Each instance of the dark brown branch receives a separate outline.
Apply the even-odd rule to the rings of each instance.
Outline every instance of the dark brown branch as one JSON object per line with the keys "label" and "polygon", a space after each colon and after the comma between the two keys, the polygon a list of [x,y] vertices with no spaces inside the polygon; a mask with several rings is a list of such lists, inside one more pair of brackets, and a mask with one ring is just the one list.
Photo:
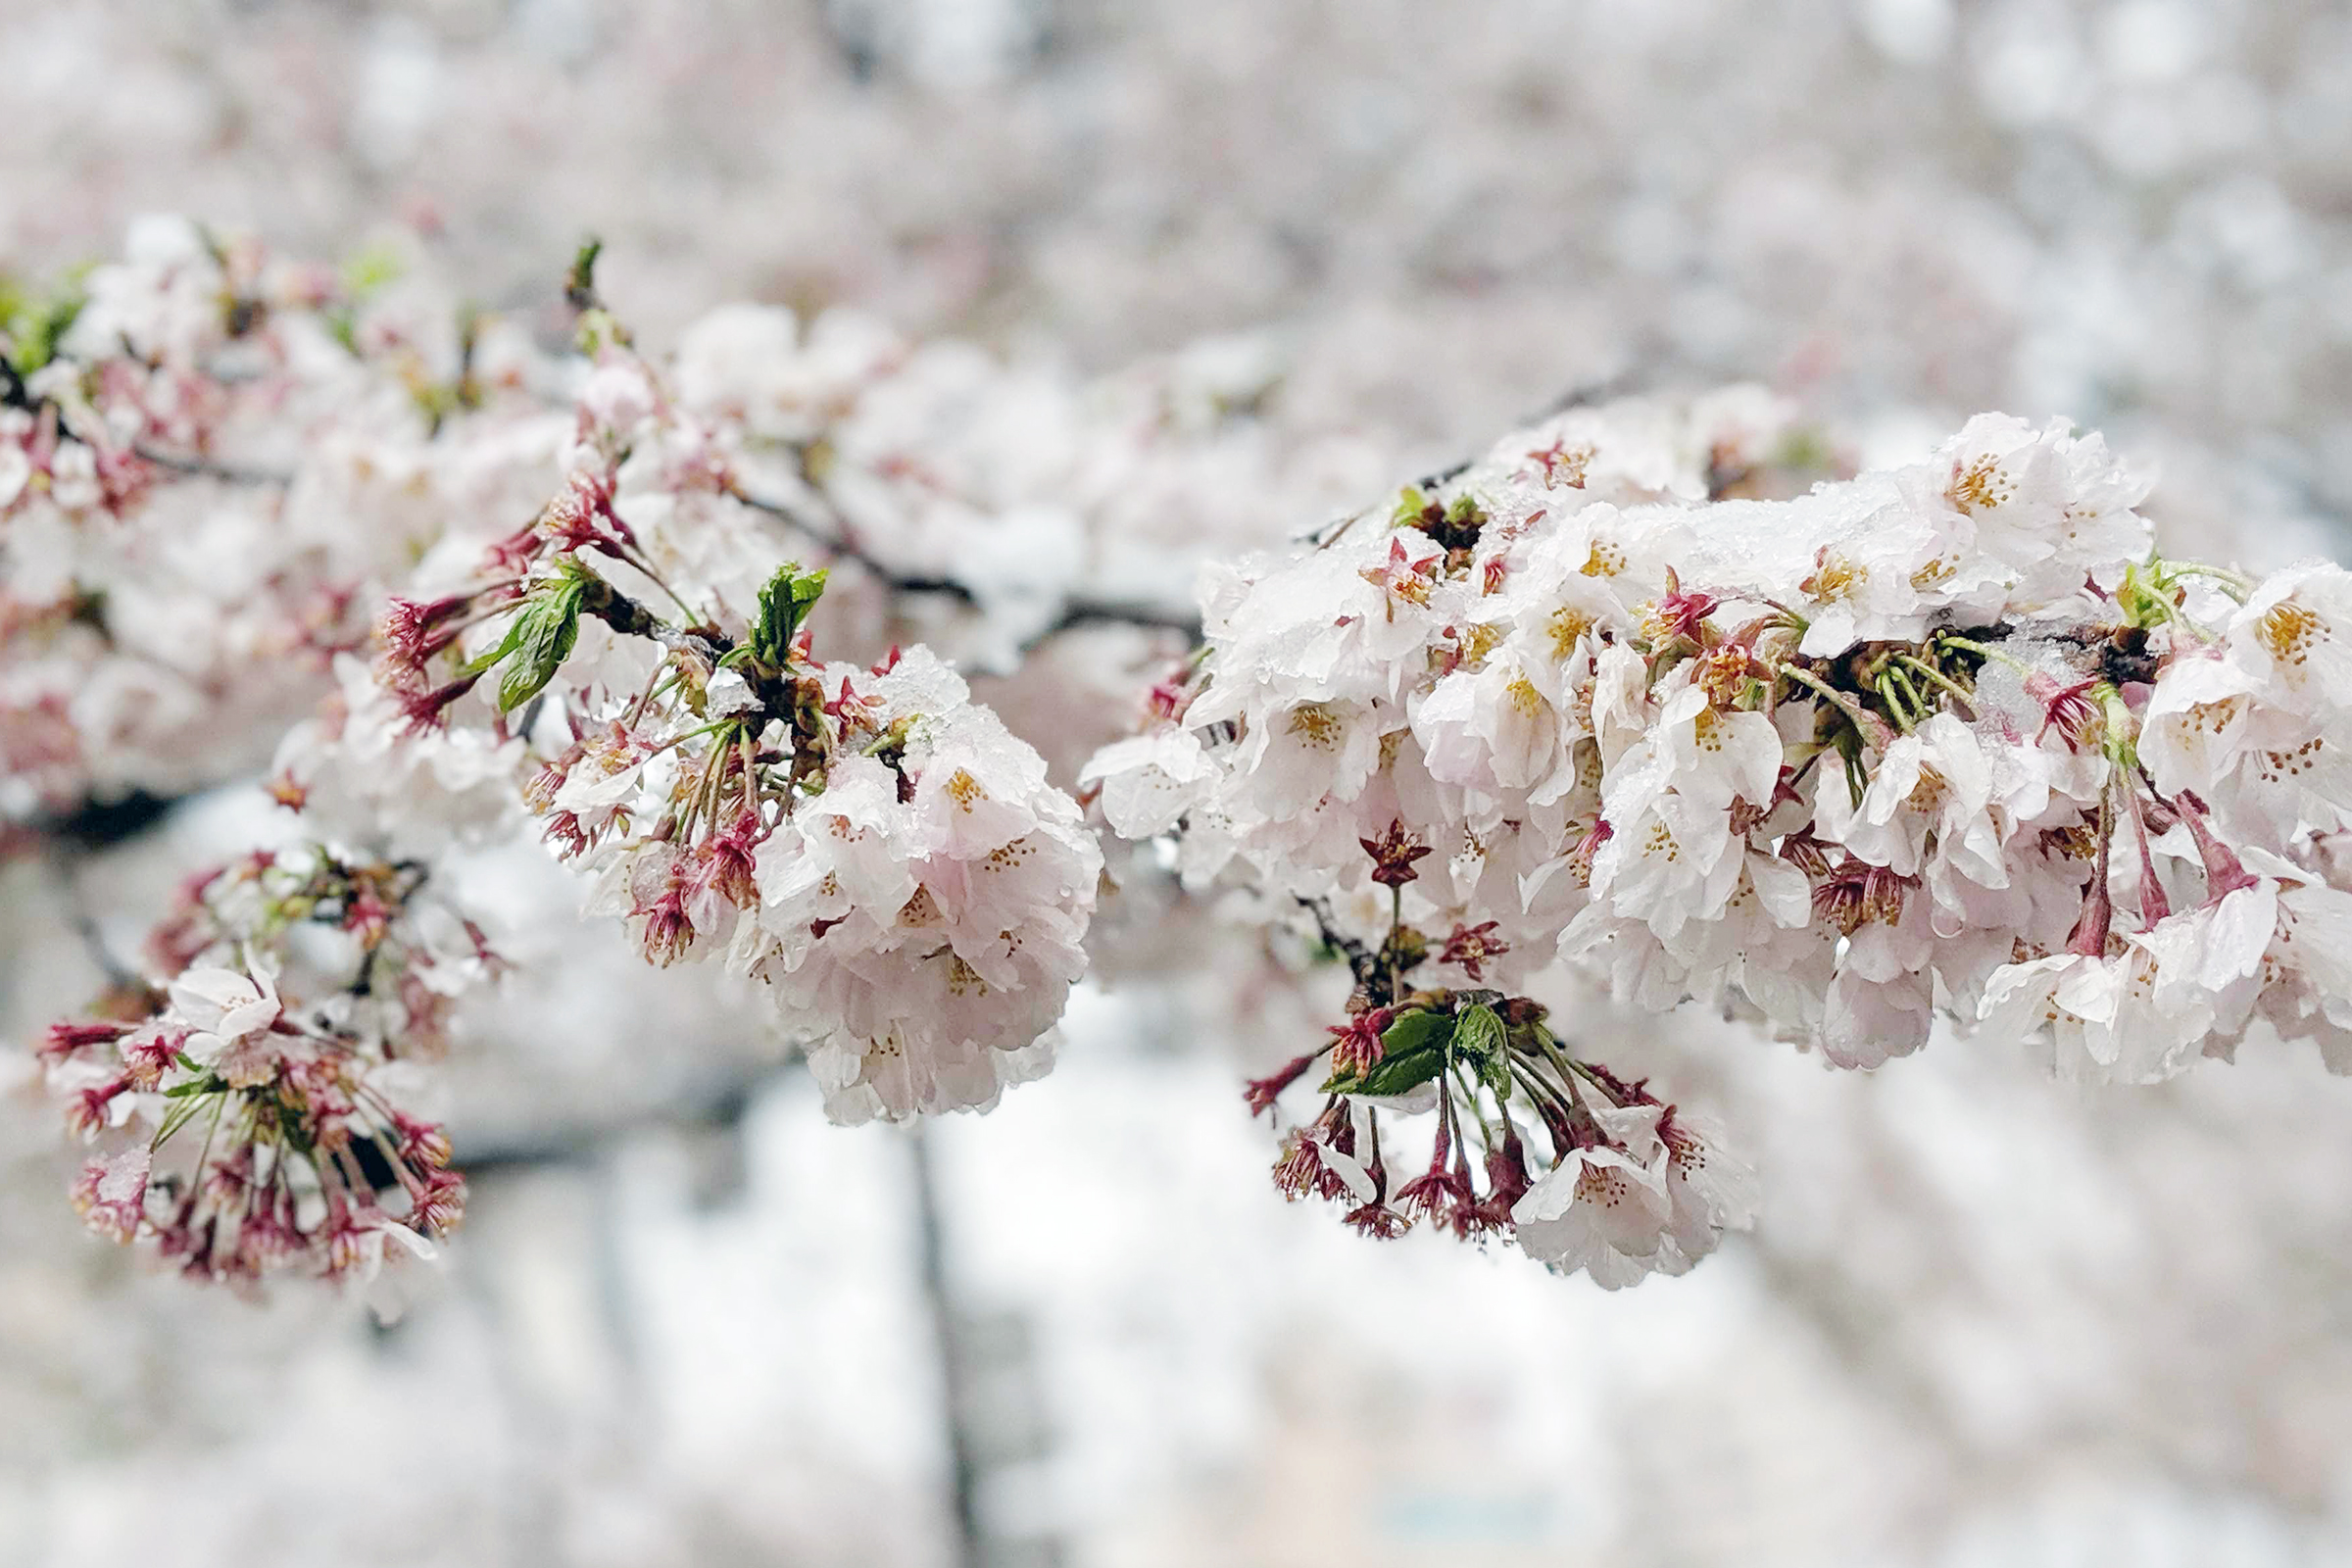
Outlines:
{"label": "dark brown branch", "polygon": [[[1574,409],[1630,393],[1640,383],[1641,375],[1629,369],[1608,377],[1572,386],[1536,415],[1520,421],[1524,425],[1537,425]],[[1325,548],[1347,531],[1365,513],[1356,511],[1293,538],[1294,543]],[[1425,475],[1413,482],[1419,489],[1433,492],[1471,467],[1476,459],[1461,460]]]}
{"label": "dark brown branch", "polygon": [[[778,518],[814,541],[819,548],[855,564],[893,593],[942,595],[976,608],[980,595],[966,583],[949,576],[910,574],[896,570],[852,539],[846,520],[833,511],[829,523],[808,516],[802,509],[737,488],[730,492],[745,505]],[[1184,612],[1152,604],[1075,597],[1065,600],[1061,613],[1024,646],[1024,652],[1064,631],[1087,624],[1122,624],[1178,631],[1197,644],[1203,634],[1199,617]]]}
{"label": "dark brown branch", "polygon": [[1345,959],[1357,985],[1371,995],[1375,983],[1381,976],[1380,956],[1365,944],[1337,930],[1327,901],[1294,894],[1298,904],[1313,915],[1321,941]]}
{"label": "dark brown branch", "polygon": [[913,575],[897,572],[850,538],[847,524],[835,512],[830,525],[808,516],[804,511],[767,497],[757,495],[737,487],[730,492],[743,504],[780,519],[811,539],[820,548],[841,559],[849,560],[896,593],[939,593],[967,604],[977,604],[977,594],[967,585],[948,577]]}
{"label": "dark brown branch", "polygon": [[1204,633],[1199,615],[1162,606],[1137,602],[1099,601],[1079,598],[1067,601],[1060,615],[1024,644],[1024,653],[1064,632],[1089,624],[1120,624],[1181,633],[1193,646],[1202,642]]}
{"label": "dark brown branch", "polygon": [[664,1129],[730,1131],[739,1127],[754,1100],[766,1086],[799,1061],[760,1064],[729,1072],[670,1100],[607,1118],[558,1124],[533,1132],[463,1142],[458,1162],[469,1180],[511,1171],[594,1162],[630,1138]]}
{"label": "dark brown branch", "polygon": [[[596,576],[581,601],[581,612],[598,619],[620,635],[648,638],[670,650],[703,662],[713,669],[738,648],[734,639],[713,627],[678,627],[655,615],[646,605]],[[755,660],[738,666],[767,716],[792,724],[795,711],[792,688],[783,676],[759,666]]]}
{"label": "dark brown branch", "polygon": [[146,443],[136,443],[131,450],[142,460],[157,466],[185,476],[211,478],[238,485],[288,487],[295,477],[291,472],[243,466],[197,456],[170,453]]}

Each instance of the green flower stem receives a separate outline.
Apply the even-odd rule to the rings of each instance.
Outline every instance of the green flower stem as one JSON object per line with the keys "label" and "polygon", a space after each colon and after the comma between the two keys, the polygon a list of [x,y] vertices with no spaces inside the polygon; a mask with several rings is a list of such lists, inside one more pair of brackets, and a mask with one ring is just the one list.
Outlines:
{"label": "green flower stem", "polygon": [[1940,686],[1968,706],[1972,718],[1978,712],[1977,701],[1974,693],[1958,684],[1942,671],[1915,656],[1905,654],[1897,656],[1898,662],[1909,665],[1923,677]]}
{"label": "green flower stem", "polygon": [[1947,646],[1959,648],[2002,663],[2023,674],[2038,673],[2034,667],[2020,661],[1998,648],[1946,631],[1937,633],[1936,640]]}
{"label": "green flower stem", "polygon": [[1880,698],[1902,734],[1912,733],[1913,723],[1896,691],[1890,671],[1883,671],[1878,677],[1876,684]]}
{"label": "green flower stem", "polygon": [[1865,723],[1868,713],[1850,695],[1838,691],[1801,667],[1792,663],[1781,663],[1773,666],[1777,675],[1792,679],[1814,690],[1846,714],[1860,732],[1867,734]]}

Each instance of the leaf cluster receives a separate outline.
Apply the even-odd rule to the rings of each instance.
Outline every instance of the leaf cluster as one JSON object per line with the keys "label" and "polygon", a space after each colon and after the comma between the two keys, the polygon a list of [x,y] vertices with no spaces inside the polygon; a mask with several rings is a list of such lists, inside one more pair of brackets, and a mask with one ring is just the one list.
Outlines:
{"label": "leaf cluster", "polygon": [[824,590],[828,573],[822,568],[804,572],[797,563],[787,563],[776,570],[760,591],[757,615],[751,627],[746,646],[752,659],[768,669],[781,670],[788,661],[791,642]]}
{"label": "leaf cluster", "polygon": [[1475,1002],[1449,1012],[1415,1007],[1400,1011],[1382,1035],[1383,1057],[1361,1073],[1335,1073],[1323,1086],[1324,1092],[1377,1097],[1398,1095],[1438,1079],[1459,1063],[1502,1099],[1509,1095],[1508,1029],[1500,1015],[1484,1002]]}
{"label": "leaf cluster", "polygon": [[496,702],[502,711],[512,711],[543,692],[576,644],[583,600],[593,578],[581,568],[572,567],[537,585],[509,623],[501,643],[468,663],[461,674],[475,677],[504,662]]}

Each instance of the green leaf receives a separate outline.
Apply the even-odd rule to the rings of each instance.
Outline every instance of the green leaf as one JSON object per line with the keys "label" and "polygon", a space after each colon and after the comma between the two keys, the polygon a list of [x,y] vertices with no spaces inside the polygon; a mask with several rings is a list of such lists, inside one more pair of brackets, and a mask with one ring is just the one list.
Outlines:
{"label": "green leaf", "polygon": [[497,703],[502,710],[513,710],[533,699],[547,686],[576,644],[581,602],[586,584],[577,579],[567,577],[534,600],[516,618],[517,635],[514,658],[501,680]]}
{"label": "green leaf", "polygon": [[202,1078],[182,1084],[164,1092],[166,1098],[179,1098],[222,1092],[229,1088],[225,1081],[215,1072]]}
{"label": "green leaf", "polygon": [[508,625],[501,641],[492,648],[462,666],[459,672],[460,678],[480,675],[509,657],[516,650],[523,634],[523,620],[529,610],[527,604]]}
{"label": "green leaf", "polygon": [[1443,1046],[1444,1039],[1454,1027],[1454,1019],[1449,1015],[1413,1007],[1398,1014],[1382,1036],[1385,1053],[1391,1055]]}
{"label": "green leaf", "polygon": [[1384,1058],[1360,1076],[1333,1074],[1321,1088],[1324,1093],[1386,1095],[1401,1094],[1444,1073],[1447,1058],[1446,1042],[1455,1022],[1453,1016],[1413,1008],[1398,1015],[1383,1034]]}
{"label": "green leaf", "polygon": [[1456,1016],[1452,1038],[1453,1050],[1482,1066],[1503,1052],[1507,1031],[1502,1019],[1493,1008],[1482,1004],[1466,1007]]}
{"label": "green leaf", "polygon": [[1512,1085],[1507,1049],[1508,1027],[1494,1008],[1480,1003],[1463,1008],[1456,1018],[1452,1042],[1453,1052],[1470,1066],[1474,1074],[1501,1100],[1507,1100]]}
{"label": "green leaf", "polygon": [[0,326],[14,342],[13,365],[21,374],[28,374],[50,363],[87,301],[76,271],[44,297],[11,287],[0,291]]}
{"label": "green leaf", "polygon": [[824,568],[804,572],[797,563],[788,563],[778,568],[760,592],[758,617],[751,629],[749,642],[754,659],[772,668],[781,668],[787,662],[791,641],[823,592],[828,578]]}
{"label": "green leaf", "polygon": [[565,280],[566,301],[575,309],[585,311],[594,307],[597,301],[595,269],[603,248],[603,241],[597,236],[587,236],[578,247]]}
{"label": "green leaf", "polygon": [[502,710],[511,710],[527,703],[547,686],[576,644],[582,604],[590,578],[567,573],[538,585],[510,621],[499,643],[462,667],[460,677],[478,676],[504,662],[512,661],[500,681],[497,703]]}
{"label": "green leaf", "polygon": [[1386,1056],[1370,1070],[1349,1093],[1379,1096],[1399,1095],[1439,1077],[1445,1070],[1447,1055],[1441,1047]]}

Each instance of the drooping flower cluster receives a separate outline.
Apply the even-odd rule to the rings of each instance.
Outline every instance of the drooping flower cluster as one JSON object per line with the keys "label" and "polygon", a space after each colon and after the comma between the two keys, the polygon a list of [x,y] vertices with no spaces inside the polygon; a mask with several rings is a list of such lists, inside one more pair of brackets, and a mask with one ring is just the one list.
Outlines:
{"label": "drooping flower cluster", "polygon": [[1924,1044],[1936,1015],[2009,1039],[2045,1035],[2063,1073],[2139,1083],[2233,1049],[2254,1018],[2346,1057],[2352,898],[2336,887],[2331,851],[2352,788],[2343,766],[2352,577],[2318,565],[2262,582],[2154,556],[2137,481],[2092,437],[1984,415],[1924,462],[1776,501],[1644,496],[1615,480],[1612,420],[1597,410],[1513,435],[1465,471],[1296,556],[1251,562],[1209,586],[1206,655],[1154,696],[1155,723],[1091,764],[1110,823],[1129,837],[1178,830],[1184,874],[1200,883],[1236,864],[1353,934],[1374,972],[1355,1004],[1383,1025],[1338,1047],[1317,1136],[1329,1147],[1352,1101],[1438,1083],[1441,1151],[1474,1121],[1490,1149],[1519,1150],[1511,1107],[1546,1129],[1553,1178],[1575,1167],[1577,1199],[1515,1203],[1522,1243],[1548,1260],[1623,1276],[1593,1241],[1624,1208],[1622,1160],[1648,1170],[1656,1152],[1606,1079],[1562,1052],[1546,1084],[1520,1075],[1545,1053],[1511,1044],[1508,1074],[1479,1075],[1494,1049],[1452,1046],[1397,1070],[1397,1028],[1462,1033],[1463,1001],[1569,959],[1625,1000],[1659,1009],[1694,1000],[1743,1012],[1842,1065],[1871,1066]]}
{"label": "drooping flower cluster", "polygon": [[[1312,1196],[1342,1204],[1348,1223],[1368,1236],[1395,1237],[1421,1219],[1463,1240],[1506,1233],[1527,1252],[1563,1273],[1583,1269],[1609,1290],[1633,1284],[1652,1273],[1681,1274],[1717,1247],[1725,1230],[1744,1228],[1755,1216],[1756,1185],[1752,1171],[1725,1152],[1717,1129],[1594,1062],[1574,1058],[1551,1030],[1543,1004],[1484,989],[1404,991],[1402,977],[1426,961],[1418,934],[1398,921],[1378,951],[1331,933],[1359,981],[1345,1024],[1329,1028],[1332,1041],[1248,1087],[1251,1109],[1263,1112],[1319,1065],[1328,1065],[1320,1113],[1285,1134],[1273,1173],[1276,1186],[1293,1200]],[[1438,1124],[1428,1164],[1419,1171],[1382,1144],[1382,1117],[1434,1113]]]}
{"label": "drooping flower cluster", "polygon": [[[1042,1071],[1069,987],[1080,973],[1102,856],[1074,802],[1048,783],[1043,760],[980,706],[943,661],[919,647],[873,666],[818,662],[806,623],[828,576],[790,565],[746,579],[771,518],[738,501],[732,471],[599,306],[583,321],[596,347],[565,487],[526,527],[492,540],[446,593],[391,602],[373,672],[329,719],[293,740],[280,795],[318,809],[321,784],[414,776],[421,754],[433,777],[516,794],[552,848],[591,876],[590,911],[625,916],[653,964],[714,956],[771,985],[784,1025],[805,1044],[837,1117],[901,1116],[993,1103],[1002,1086]],[[672,505],[631,508],[650,467]]]}
{"label": "drooping flower cluster", "polygon": [[[808,677],[833,694],[809,749],[826,758],[809,793],[758,848],[750,885],[760,903],[738,929],[727,958],[772,985],[786,1016],[822,1024],[808,1056],[837,1120],[992,1105],[1002,1088],[1051,1066],[1052,1029],[1086,962],[1081,944],[1095,901],[1102,857],[1074,801],[1048,783],[1043,760],[986,709],[971,704],[963,681],[922,649],[873,671],[829,664]],[[648,863],[623,859],[607,875],[640,884]]]}
{"label": "drooping flower cluster", "polygon": [[[522,789],[552,847],[594,876],[589,911],[626,917],[651,963],[713,957],[770,984],[785,1026],[805,1043],[835,1117],[856,1120],[993,1104],[1003,1085],[1035,1075],[1051,1061],[1048,1035],[1085,962],[1080,946],[1094,904],[1102,857],[1073,801],[1048,783],[1043,760],[969,697],[964,681],[921,647],[873,667],[818,662],[801,621],[822,588],[824,574],[778,570],[745,635],[663,627],[568,555],[556,582],[578,588],[601,632],[655,639],[662,652],[630,685],[555,683],[535,734],[555,737]],[[534,588],[512,623],[520,624],[550,599]],[[509,667],[532,656],[527,632]]]}
{"label": "drooping flower cluster", "polygon": [[411,1064],[442,1054],[453,999],[491,974],[499,962],[474,925],[423,894],[420,867],[357,858],[316,845],[253,858],[198,876],[148,945],[149,977],[119,983],[85,1018],[55,1024],[38,1050],[49,1086],[66,1100],[68,1128],[111,1152],[92,1157],[72,1191],[91,1228],[121,1243],[147,1243],[190,1277],[250,1287],[276,1273],[371,1277],[389,1256],[423,1254],[463,1220],[466,1188],[441,1126],[410,1111]]}

